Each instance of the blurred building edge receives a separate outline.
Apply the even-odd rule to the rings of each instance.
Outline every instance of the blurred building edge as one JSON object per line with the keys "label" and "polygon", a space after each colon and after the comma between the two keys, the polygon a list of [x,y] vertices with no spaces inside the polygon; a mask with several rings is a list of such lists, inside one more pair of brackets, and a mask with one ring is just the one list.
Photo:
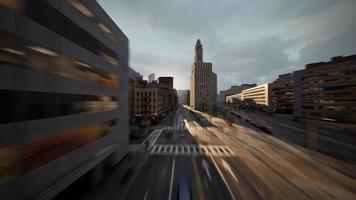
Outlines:
{"label": "blurred building edge", "polygon": [[346,56],[347,57],[340,56],[332,58],[330,62],[323,62],[307,64],[304,70],[295,72],[294,82],[296,82],[294,89],[295,95],[295,115],[303,118],[336,122],[341,122],[354,124],[356,120],[356,55]]}
{"label": "blurred building edge", "polygon": [[157,79],[155,79],[155,75],[156,74],[152,73],[150,74],[149,74],[148,78],[148,82],[151,83]]}
{"label": "blurred building edge", "polygon": [[279,113],[288,114],[292,114],[293,112],[293,103],[294,99],[293,84],[293,74],[291,73],[287,73],[289,74],[285,74],[279,75],[278,79],[277,79],[272,83],[271,84],[271,106],[275,112]]}
{"label": "blurred building edge", "polygon": [[189,90],[179,90],[177,91],[178,97],[178,103],[181,105],[189,105]]}
{"label": "blurred building edge", "polygon": [[0,73],[1,118],[0,125],[0,199],[50,199],[76,180],[91,170],[97,171],[98,167],[105,163],[112,165],[118,162],[128,151],[128,106],[128,84],[129,79],[128,54],[128,39],[109,17],[96,1],[80,0],[53,1],[49,0],[0,0]]}
{"label": "blurred building edge", "polygon": [[159,83],[153,80],[150,84],[147,80],[143,80],[141,75],[137,75],[130,78],[130,114],[131,124],[141,125],[145,123],[149,123],[153,125],[158,124],[167,114],[176,109],[178,101],[177,91],[173,87],[173,77],[158,77]]}

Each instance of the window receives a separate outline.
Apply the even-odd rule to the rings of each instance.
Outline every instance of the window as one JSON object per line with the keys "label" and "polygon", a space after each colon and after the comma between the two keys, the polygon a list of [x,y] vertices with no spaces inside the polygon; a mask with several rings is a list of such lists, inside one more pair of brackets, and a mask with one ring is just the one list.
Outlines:
{"label": "window", "polygon": [[68,2],[82,14],[87,17],[90,21],[98,27],[100,31],[104,33],[113,43],[117,43],[118,41],[116,37],[109,28],[105,25],[91,12],[89,8],[88,8],[78,0],[68,0]]}
{"label": "window", "polygon": [[[11,162],[5,162],[0,165],[0,178],[6,177],[8,181],[16,176],[27,172],[33,170],[61,157],[101,138],[111,133],[117,125],[117,120],[111,120],[104,122],[89,125],[64,132],[48,137],[29,141],[16,147],[0,148],[0,155],[11,158]],[[0,183],[7,180],[0,179]],[[21,162],[21,165],[17,164]]]}
{"label": "window", "polygon": [[7,7],[7,8],[17,12],[21,12],[23,8],[24,4],[24,0],[0,0],[0,6],[2,6]]}
{"label": "window", "polygon": [[0,62],[19,67],[27,68],[41,72],[55,74],[67,78],[84,81],[88,81],[114,88],[118,87],[118,76],[110,72],[105,71],[89,64],[59,53],[47,48],[21,38],[9,33],[0,31]]}
{"label": "window", "polygon": [[[50,5],[50,3],[46,1],[30,0],[26,0],[26,6],[24,10],[24,14],[31,19],[48,29],[56,33],[91,52],[100,57],[107,62],[114,65],[118,65],[117,58],[118,57],[116,53],[92,35],[54,7]],[[79,12],[85,15],[91,16],[93,13],[83,5],[80,7],[80,1],[70,1],[75,4],[74,8],[78,10],[79,7]]]}
{"label": "window", "polygon": [[50,93],[26,91],[4,90],[0,90],[0,108],[1,112],[0,117],[0,124],[41,119],[64,116],[86,112],[97,112],[116,109],[118,107],[118,103],[116,97],[85,95],[72,94]]}

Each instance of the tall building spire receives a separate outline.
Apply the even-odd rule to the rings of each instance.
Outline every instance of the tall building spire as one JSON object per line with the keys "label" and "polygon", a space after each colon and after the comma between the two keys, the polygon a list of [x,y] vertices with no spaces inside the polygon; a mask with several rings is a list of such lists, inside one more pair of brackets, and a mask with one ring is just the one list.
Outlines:
{"label": "tall building spire", "polygon": [[203,50],[202,45],[200,40],[199,38],[196,42],[195,49],[195,62],[203,62]]}

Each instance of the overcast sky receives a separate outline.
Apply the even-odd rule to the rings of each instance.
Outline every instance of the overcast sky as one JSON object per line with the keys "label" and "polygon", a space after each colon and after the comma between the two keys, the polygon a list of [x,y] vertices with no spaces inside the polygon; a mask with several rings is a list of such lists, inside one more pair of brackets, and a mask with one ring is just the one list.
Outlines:
{"label": "overcast sky", "polygon": [[226,89],[233,85],[244,83],[262,83],[273,81],[278,75],[303,68],[305,64],[313,62],[326,61],[337,55],[350,55],[356,53],[356,0],[350,0],[97,0],[130,40],[130,66],[137,71],[144,75],[147,80],[147,74],[154,73],[158,76],[174,76],[174,86],[178,89],[189,89],[189,78],[194,56],[194,47],[197,37],[202,41],[204,52],[204,61],[213,63],[213,70],[218,74],[218,90]]}

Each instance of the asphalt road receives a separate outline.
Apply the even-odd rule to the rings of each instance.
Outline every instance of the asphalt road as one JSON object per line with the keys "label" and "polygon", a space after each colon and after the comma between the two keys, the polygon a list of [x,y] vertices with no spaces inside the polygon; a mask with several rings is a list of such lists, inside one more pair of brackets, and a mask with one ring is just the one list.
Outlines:
{"label": "asphalt road", "polygon": [[[221,118],[180,107],[172,117],[172,118],[161,126],[162,131],[156,131],[158,135],[154,136],[149,149],[145,152],[133,152],[134,164],[134,172],[127,184],[122,185],[123,167],[107,175],[102,184],[84,196],[79,199],[123,199],[134,200],[138,199],[149,200],[167,200],[180,199],[184,194],[195,200],[212,199],[336,199],[356,199],[356,166],[326,156],[302,147],[290,144],[262,132],[242,122],[235,123],[230,126]],[[78,197],[73,194],[71,197]]]}
{"label": "asphalt road", "polygon": [[177,147],[197,146],[198,143],[185,127],[185,122],[187,111],[182,109],[178,109],[171,124],[166,126],[159,137],[156,141],[151,151],[156,148],[162,146],[167,147],[167,151],[161,150],[162,154],[153,154],[148,157],[139,173],[126,196],[126,199],[160,199],[164,200],[169,199],[179,199],[179,187],[182,187],[182,179],[188,180],[189,196],[193,199],[233,199],[225,185],[223,180],[216,169],[214,165],[207,156],[201,155],[195,155],[193,151],[182,154],[184,152],[176,153]]}

